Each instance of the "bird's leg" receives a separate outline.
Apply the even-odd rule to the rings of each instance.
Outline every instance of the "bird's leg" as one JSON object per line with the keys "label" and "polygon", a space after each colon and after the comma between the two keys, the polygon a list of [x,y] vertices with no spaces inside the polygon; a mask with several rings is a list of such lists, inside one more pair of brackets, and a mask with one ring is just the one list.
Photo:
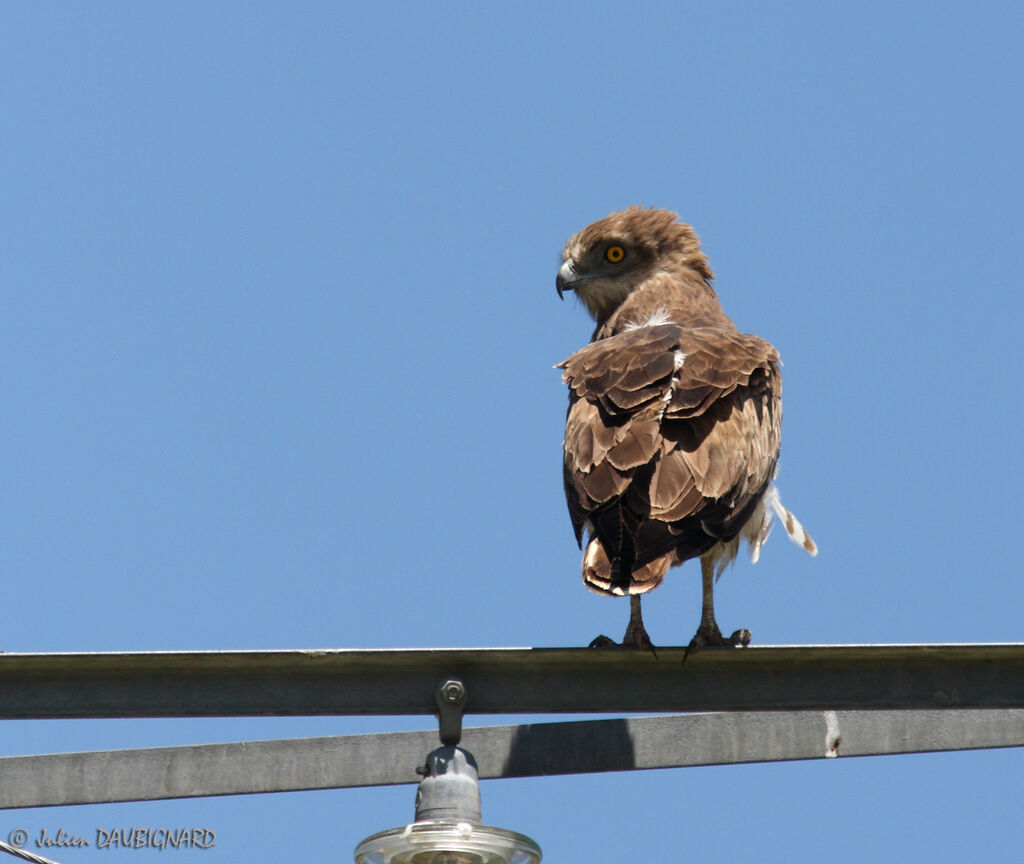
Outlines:
{"label": "bird's leg", "polygon": [[697,631],[686,650],[684,660],[691,654],[709,646],[747,646],[751,638],[750,630],[743,629],[737,630],[727,638],[723,637],[715,618],[713,597],[714,583],[714,561],[705,556],[700,559],[702,582],[702,608],[701,621]]}
{"label": "bird's leg", "polygon": [[649,650],[656,656],[656,651],[647,633],[642,621],[641,600],[641,595],[634,594],[630,596],[630,617],[625,634],[621,643],[616,643],[608,637],[603,635],[597,637],[590,643],[590,647],[637,647]]}
{"label": "bird's leg", "polygon": [[631,594],[630,599],[630,618],[623,639],[622,645],[643,648],[649,650],[656,655],[655,649],[645,628],[642,621],[641,600],[641,594]]}

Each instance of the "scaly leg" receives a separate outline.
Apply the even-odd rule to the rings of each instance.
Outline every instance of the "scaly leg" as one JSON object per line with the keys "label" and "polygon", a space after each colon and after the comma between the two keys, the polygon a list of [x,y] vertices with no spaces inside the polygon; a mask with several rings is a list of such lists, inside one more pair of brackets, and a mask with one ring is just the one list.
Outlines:
{"label": "scaly leg", "polygon": [[737,630],[727,638],[723,637],[715,618],[713,597],[714,581],[714,562],[710,557],[704,556],[700,559],[702,582],[702,610],[700,626],[685,652],[684,661],[689,655],[709,646],[747,646],[751,638],[750,630],[743,629]]}
{"label": "scaly leg", "polygon": [[656,651],[643,625],[641,607],[641,595],[633,593],[630,597],[630,617],[625,634],[621,643],[616,643],[608,637],[603,635],[598,636],[590,643],[590,647],[637,647],[649,650],[656,656]]}

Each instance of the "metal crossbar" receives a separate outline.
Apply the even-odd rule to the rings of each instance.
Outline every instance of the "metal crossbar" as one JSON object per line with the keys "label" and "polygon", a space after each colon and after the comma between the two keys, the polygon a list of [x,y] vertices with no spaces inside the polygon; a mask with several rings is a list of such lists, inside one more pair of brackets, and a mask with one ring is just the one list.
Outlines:
{"label": "metal crossbar", "polygon": [[[959,709],[911,711],[746,712],[661,716],[465,729],[462,745],[476,756],[481,779],[588,773],[675,767],[797,760],[919,752],[1024,746],[1024,710]],[[400,784],[420,781],[415,769],[438,743],[437,731],[244,742],[191,746],[0,758],[0,809]]]}
{"label": "metal crossbar", "polygon": [[435,714],[434,689],[441,678],[455,675],[464,682],[470,697],[465,711],[472,714],[619,713],[692,711],[977,708],[1024,708],[1024,643],[956,645],[787,646],[705,650],[683,662],[683,648],[660,648],[656,657],[646,651],[555,648],[531,649],[252,651],[39,654],[0,654],[0,719],[65,718]]}
{"label": "metal crossbar", "polygon": [[[463,745],[477,756],[482,779],[915,752],[1024,746],[1024,643],[979,645],[792,646],[705,650],[683,662],[683,648],[659,649],[657,656],[641,650],[531,649],[0,654],[0,718],[53,718],[436,714],[447,687],[458,686],[467,713],[629,713],[679,711],[717,712],[465,729]],[[333,788],[417,782],[416,766],[438,742],[436,731],[11,757],[0,759],[0,809]],[[449,735],[454,735],[463,708],[460,698],[456,717],[449,717]]]}

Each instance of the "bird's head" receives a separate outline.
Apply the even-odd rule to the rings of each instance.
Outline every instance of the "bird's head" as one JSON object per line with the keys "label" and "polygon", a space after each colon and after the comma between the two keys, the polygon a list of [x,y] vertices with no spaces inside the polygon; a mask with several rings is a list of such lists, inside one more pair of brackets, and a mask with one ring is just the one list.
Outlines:
{"label": "bird's head", "polygon": [[561,266],[556,277],[556,288],[561,298],[565,291],[574,291],[599,323],[607,319],[631,293],[659,274],[674,276],[689,275],[708,285],[713,277],[708,261],[700,249],[700,242],[692,227],[678,221],[678,215],[670,211],[632,206],[595,222],[570,238],[563,249]]}

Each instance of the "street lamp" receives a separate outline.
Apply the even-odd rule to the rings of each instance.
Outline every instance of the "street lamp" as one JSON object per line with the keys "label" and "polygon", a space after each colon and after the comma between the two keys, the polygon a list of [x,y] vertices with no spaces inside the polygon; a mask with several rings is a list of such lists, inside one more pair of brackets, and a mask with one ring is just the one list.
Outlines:
{"label": "street lamp", "polygon": [[355,848],[355,864],[540,864],[542,851],[531,838],[508,830],[482,825],[477,765],[470,752],[455,746],[443,746],[429,754],[416,797],[415,823],[370,835]]}

